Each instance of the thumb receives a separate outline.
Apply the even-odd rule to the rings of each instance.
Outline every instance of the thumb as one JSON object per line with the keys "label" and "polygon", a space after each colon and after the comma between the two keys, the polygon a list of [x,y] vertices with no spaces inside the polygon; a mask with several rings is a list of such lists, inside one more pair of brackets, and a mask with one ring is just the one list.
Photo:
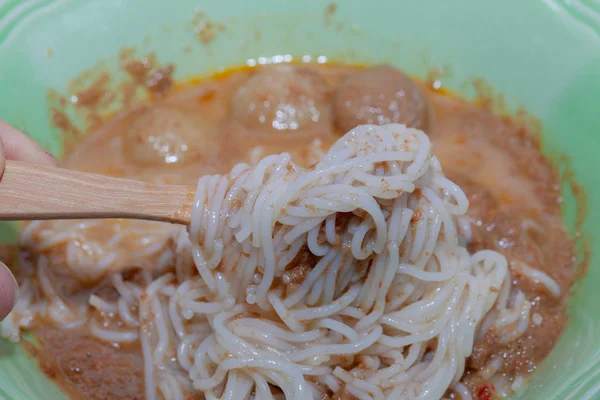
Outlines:
{"label": "thumb", "polygon": [[12,310],[16,302],[18,295],[18,285],[14,277],[8,267],[4,263],[0,262],[0,320],[3,320]]}

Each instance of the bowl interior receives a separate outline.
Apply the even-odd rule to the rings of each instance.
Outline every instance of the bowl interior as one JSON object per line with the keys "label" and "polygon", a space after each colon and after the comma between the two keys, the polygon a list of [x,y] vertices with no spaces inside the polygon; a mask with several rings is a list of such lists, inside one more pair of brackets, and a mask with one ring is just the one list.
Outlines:
{"label": "bowl interior", "polygon": [[[600,201],[600,176],[592,171],[597,164],[600,142],[595,138],[598,125],[595,97],[600,91],[600,7],[596,8],[591,3],[550,0],[543,2],[464,0],[459,8],[452,2],[393,0],[375,0],[367,7],[359,0],[346,0],[337,4],[326,1],[296,2],[268,0],[216,2],[205,0],[182,0],[165,5],[162,0],[7,0],[0,5],[0,117],[22,129],[58,155],[61,151],[61,135],[50,125],[49,89],[64,90],[72,78],[104,59],[104,68],[116,70],[119,50],[125,46],[135,46],[140,52],[156,51],[159,61],[175,63],[177,79],[212,72],[222,67],[242,64],[251,58],[257,62],[274,55],[311,56],[315,59],[323,55],[335,60],[365,62],[388,62],[416,76],[424,77],[437,68],[444,85],[468,97],[474,96],[473,78],[482,77],[502,94],[508,108],[513,110],[522,106],[542,121],[545,151],[557,159],[568,159],[568,168],[583,187],[590,205]],[[536,371],[524,391],[514,396],[530,399],[573,399],[594,398],[600,389],[596,382],[600,380],[600,316],[594,308],[600,301],[600,292],[593,291],[593,283],[600,279],[600,269],[596,268],[600,233],[600,212],[592,208],[587,212],[582,231],[592,250],[589,273],[578,285],[569,307],[570,321],[567,330],[551,355]],[[10,399],[65,398],[18,346],[0,342],[0,397]],[[224,26],[210,43],[203,43],[197,22],[198,14]],[[565,184],[565,220],[573,232],[577,215],[573,194]],[[15,237],[14,225],[3,225],[0,233],[4,241]]]}

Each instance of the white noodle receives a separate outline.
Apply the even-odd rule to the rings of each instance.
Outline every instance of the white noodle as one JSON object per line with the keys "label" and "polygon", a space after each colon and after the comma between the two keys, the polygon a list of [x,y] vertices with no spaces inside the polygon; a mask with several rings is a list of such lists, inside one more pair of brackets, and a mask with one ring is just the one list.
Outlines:
{"label": "white noodle", "polygon": [[[87,280],[105,279],[118,294],[117,301],[89,292],[85,308],[78,308],[54,283],[47,259],[40,255],[30,268],[38,277],[24,283],[17,307],[2,326],[2,335],[16,340],[33,315],[45,316],[62,326],[88,322],[93,335],[109,342],[140,341],[144,363],[144,385],[147,399],[182,399],[203,392],[206,399],[283,398],[298,400],[318,398],[342,388],[359,399],[441,398],[450,387],[467,400],[468,390],[459,382],[474,344],[489,329],[510,330],[517,336],[527,327],[530,305],[520,292],[511,291],[507,261],[501,254],[486,250],[470,255],[465,247],[471,236],[470,226],[465,216],[469,202],[460,188],[445,177],[425,132],[394,124],[382,126],[360,126],[340,138],[311,170],[298,167],[287,154],[273,155],[234,167],[229,175],[204,176],[198,182],[188,239],[183,229],[157,224],[114,223],[109,245],[88,242],[88,254],[71,243],[86,239],[82,232],[102,229],[102,224],[65,222],[29,224],[20,240],[40,252],[63,245],[65,256],[56,258],[52,265],[65,264]],[[129,278],[113,265],[129,259],[120,249],[130,233],[139,242],[132,257],[141,257],[155,268],[142,268]],[[298,278],[294,269],[297,256],[308,250],[317,261],[306,274]],[[99,326],[99,312],[124,323],[116,330]],[[521,269],[523,273],[545,284],[554,295],[556,287],[539,272]]]}

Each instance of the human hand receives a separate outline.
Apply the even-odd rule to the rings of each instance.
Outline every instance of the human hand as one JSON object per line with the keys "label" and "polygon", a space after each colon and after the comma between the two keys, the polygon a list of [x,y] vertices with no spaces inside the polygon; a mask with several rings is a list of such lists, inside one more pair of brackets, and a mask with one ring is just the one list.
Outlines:
{"label": "human hand", "polygon": [[[0,119],[0,178],[4,171],[6,160],[13,160],[37,164],[56,165],[57,161],[53,155],[45,150],[33,140],[21,132],[6,123]],[[18,285],[10,270],[4,263],[0,262],[0,320],[4,319],[10,312],[16,302],[18,294]]]}

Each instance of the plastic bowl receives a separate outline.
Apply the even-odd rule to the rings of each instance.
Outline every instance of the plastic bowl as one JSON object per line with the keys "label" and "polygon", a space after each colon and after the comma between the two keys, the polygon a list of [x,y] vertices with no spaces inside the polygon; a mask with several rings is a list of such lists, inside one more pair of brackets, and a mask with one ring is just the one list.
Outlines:
{"label": "plastic bowl", "polygon": [[[161,61],[175,62],[177,79],[212,72],[222,67],[243,64],[246,60],[277,55],[323,55],[337,60],[367,62],[389,62],[414,75],[423,77],[434,68],[445,70],[442,84],[468,97],[473,95],[472,85],[464,85],[477,77],[482,77],[503,96],[510,110],[522,106],[542,121],[544,146],[548,154],[566,156],[576,179],[584,188],[590,205],[600,204],[600,174],[592,172],[600,165],[598,98],[600,94],[600,7],[593,1],[563,0],[530,1],[514,0],[496,1],[464,0],[460,2],[393,0],[375,0],[367,4],[360,0],[345,0],[335,7],[326,1],[234,0],[227,1],[183,0],[168,3],[161,0],[6,0],[0,3],[0,117],[24,130],[51,150],[60,154],[61,137],[50,125],[49,88],[64,90],[71,79],[100,60],[106,60],[106,69],[116,65],[119,50],[125,46],[136,46],[140,51],[154,50]],[[553,352],[532,376],[524,390],[512,397],[531,399],[593,399],[600,394],[600,292],[593,289],[600,278],[596,249],[600,248],[600,210],[591,207],[582,230],[592,249],[589,273],[577,286],[569,307],[570,319],[567,330]],[[64,395],[40,371],[35,362],[27,357],[19,346],[0,342],[0,397],[13,400],[38,399],[63,399]],[[194,10],[225,26],[209,44],[204,44],[195,31]],[[575,226],[574,199],[565,188],[565,220],[570,227]],[[3,225],[1,232],[3,239],[11,238],[11,225]]]}

